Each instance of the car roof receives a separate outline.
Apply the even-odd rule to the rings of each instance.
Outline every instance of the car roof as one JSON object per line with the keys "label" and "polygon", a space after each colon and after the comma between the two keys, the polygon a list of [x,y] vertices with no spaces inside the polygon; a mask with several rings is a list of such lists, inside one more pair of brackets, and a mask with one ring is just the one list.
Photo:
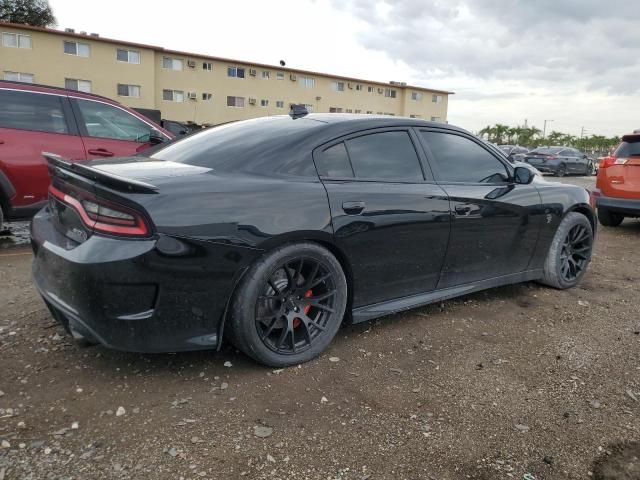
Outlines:
{"label": "car roof", "polygon": [[121,105],[119,102],[107,97],[95,94],[82,92],[65,88],[33,83],[4,80],[0,80],[0,88],[5,88],[28,91],[62,95],[71,96],[79,98],[99,99],[106,102],[117,105]]}

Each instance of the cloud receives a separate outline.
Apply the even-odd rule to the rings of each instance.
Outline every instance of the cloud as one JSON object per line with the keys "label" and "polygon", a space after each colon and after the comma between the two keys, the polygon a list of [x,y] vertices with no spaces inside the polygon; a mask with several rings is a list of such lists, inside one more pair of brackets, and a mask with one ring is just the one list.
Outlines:
{"label": "cloud", "polygon": [[449,77],[464,77],[502,82],[516,80],[534,87],[586,89],[630,95],[640,92],[640,64],[634,60],[640,57],[640,31],[626,1],[572,0],[415,0],[392,1],[335,0],[334,8],[348,12],[366,25],[356,33],[364,48],[387,53],[390,57],[403,61],[414,69],[417,80],[424,79],[441,84]]}

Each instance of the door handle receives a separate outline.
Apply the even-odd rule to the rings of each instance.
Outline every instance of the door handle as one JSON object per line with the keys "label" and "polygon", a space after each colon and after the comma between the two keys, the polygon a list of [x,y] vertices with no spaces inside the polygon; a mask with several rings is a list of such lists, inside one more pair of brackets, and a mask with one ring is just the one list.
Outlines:
{"label": "door handle", "polygon": [[361,201],[346,201],[348,202],[343,202],[342,207],[344,212],[348,215],[360,215],[365,208],[365,202]]}
{"label": "door handle", "polygon": [[89,149],[88,152],[89,154],[94,155],[105,157],[110,157],[114,156],[114,153],[103,148],[99,148],[95,149]]}

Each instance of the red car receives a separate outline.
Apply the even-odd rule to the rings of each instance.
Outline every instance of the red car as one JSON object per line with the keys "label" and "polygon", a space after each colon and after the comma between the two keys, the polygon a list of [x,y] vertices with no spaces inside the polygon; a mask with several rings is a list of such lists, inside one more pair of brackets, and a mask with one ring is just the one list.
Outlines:
{"label": "red car", "polygon": [[155,144],[173,139],[174,135],[155,124],[140,114],[110,99],[96,95],[60,88],[0,80],[0,232],[4,219],[26,218],[31,216],[46,203],[50,180],[46,161],[42,155],[43,151],[51,152],[76,161],[107,157],[133,155]]}
{"label": "red car", "polygon": [[620,144],[611,156],[602,158],[598,172],[596,186],[596,204],[600,223],[605,226],[617,226],[621,224],[625,217],[640,217],[640,130],[632,134],[624,135]]}

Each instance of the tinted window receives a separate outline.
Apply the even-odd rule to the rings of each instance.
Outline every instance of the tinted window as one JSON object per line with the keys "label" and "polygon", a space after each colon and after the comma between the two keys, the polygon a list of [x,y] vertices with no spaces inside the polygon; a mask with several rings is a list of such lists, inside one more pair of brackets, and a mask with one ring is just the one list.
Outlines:
{"label": "tinted window", "polygon": [[77,99],[77,103],[82,115],[87,131],[89,137],[109,138],[111,139],[144,142],[148,141],[152,127],[128,112],[107,104],[86,100]]}
{"label": "tinted window", "polygon": [[394,131],[367,135],[351,139],[346,142],[353,169],[356,177],[395,180],[422,181],[423,176],[418,157],[408,133],[403,131]]}
{"label": "tinted window", "polygon": [[534,153],[553,154],[557,154],[563,150],[565,149],[562,147],[539,147],[528,153]]}
{"label": "tinted window", "polygon": [[421,132],[433,156],[438,173],[439,181],[454,182],[491,183],[505,182],[508,178],[507,171],[504,165],[484,148],[467,138],[457,135],[435,132]]}
{"label": "tinted window", "polygon": [[67,125],[63,112],[61,100],[59,96],[16,91],[0,90],[0,127],[57,133],[68,133]]}
{"label": "tinted window", "polygon": [[318,172],[321,176],[334,177],[353,177],[353,173],[344,143],[340,143],[322,151],[318,157],[317,164]]}
{"label": "tinted window", "polygon": [[619,145],[614,154],[615,158],[623,158],[633,156],[640,156],[640,136],[633,136],[629,135],[624,138],[623,142]]}

